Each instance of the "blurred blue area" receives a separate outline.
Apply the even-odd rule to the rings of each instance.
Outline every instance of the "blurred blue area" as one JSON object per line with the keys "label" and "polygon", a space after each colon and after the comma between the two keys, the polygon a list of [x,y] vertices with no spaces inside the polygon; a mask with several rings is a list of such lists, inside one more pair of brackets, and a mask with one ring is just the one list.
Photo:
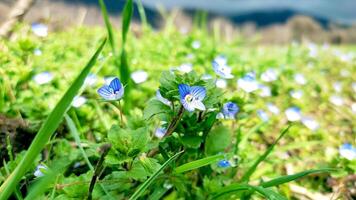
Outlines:
{"label": "blurred blue area", "polygon": [[[348,25],[350,25],[356,22],[356,0],[141,0],[145,7],[148,17],[151,22],[158,16],[157,11],[157,6],[162,6],[168,10],[175,8],[179,8],[185,10],[188,14],[192,14],[199,10],[203,10],[207,11],[212,15],[222,15],[237,24],[248,22],[253,22],[258,26],[263,26],[278,23],[284,23],[291,17],[301,14],[311,16],[324,26],[330,22]],[[121,11],[125,2],[124,0],[105,0],[109,11],[112,14],[119,14]],[[87,4],[98,5],[97,0],[62,0],[69,4]],[[138,17],[137,12],[135,17]]]}

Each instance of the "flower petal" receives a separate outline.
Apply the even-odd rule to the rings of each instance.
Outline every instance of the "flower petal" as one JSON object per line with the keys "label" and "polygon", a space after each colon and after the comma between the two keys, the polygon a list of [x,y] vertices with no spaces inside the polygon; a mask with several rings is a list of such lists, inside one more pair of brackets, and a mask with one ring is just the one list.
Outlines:
{"label": "flower petal", "polygon": [[114,92],[119,91],[122,87],[122,85],[119,79],[118,78],[114,78],[110,83],[109,87],[110,87],[112,88]]}
{"label": "flower petal", "polygon": [[104,86],[98,89],[98,91],[97,91],[100,96],[107,100],[114,100],[115,98],[115,96],[113,92],[112,88],[106,85],[104,85]]}
{"label": "flower petal", "polygon": [[197,101],[201,101],[205,98],[206,94],[206,89],[204,87],[198,86],[192,86],[191,89],[191,93],[195,100]]}
{"label": "flower petal", "polygon": [[193,112],[195,108],[194,107],[192,103],[188,103],[187,100],[186,102],[184,98],[180,100],[183,106],[187,111],[192,112]]}
{"label": "flower petal", "polygon": [[178,87],[179,92],[181,100],[185,98],[186,95],[190,93],[190,87],[188,85],[184,84],[179,84]]}
{"label": "flower petal", "polygon": [[199,110],[204,111],[206,110],[205,105],[200,101],[194,101],[191,103],[193,107]]}

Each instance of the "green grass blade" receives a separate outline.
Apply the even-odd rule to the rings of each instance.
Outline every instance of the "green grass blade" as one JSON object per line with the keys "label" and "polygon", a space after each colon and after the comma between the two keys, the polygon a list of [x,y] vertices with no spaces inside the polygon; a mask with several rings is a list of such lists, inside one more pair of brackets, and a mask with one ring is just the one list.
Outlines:
{"label": "green grass blade", "polygon": [[255,171],[258,165],[267,158],[268,155],[273,151],[274,147],[279,141],[288,131],[291,126],[290,124],[287,128],[282,131],[280,135],[272,145],[266,150],[264,154],[260,156],[248,170],[243,176],[241,180],[243,182],[248,182],[251,176]]}
{"label": "green grass blade", "polygon": [[257,131],[266,124],[266,122],[262,122],[258,124],[253,127],[245,134],[244,133],[239,143],[238,149],[245,149],[248,141],[248,139],[251,135]]}
{"label": "green grass blade", "polygon": [[26,200],[30,200],[37,199],[50,188],[51,184],[56,181],[58,175],[64,172],[64,171],[67,167],[69,164],[68,160],[62,159],[61,160],[57,160],[52,166],[54,167],[48,169],[43,177],[38,178],[38,179],[31,188],[28,194],[25,199]]}
{"label": "green grass blade", "polygon": [[334,171],[336,170],[332,168],[323,168],[325,169],[320,169],[308,170],[294,174],[290,175],[284,176],[279,177],[266,182],[261,183],[260,186],[264,187],[264,188],[276,186],[298,179],[311,174],[322,173]]}
{"label": "green grass blade", "polygon": [[232,184],[227,186],[226,186],[219,190],[212,198],[212,199],[216,199],[220,198],[225,195],[236,192],[241,191],[248,190],[252,189],[248,186],[250,185],[244,184]]}
{"label": "green grass blade", "polygon": [[220,198],[225,199],[227,198],[222,198],[223,196],[241,191],[246,191],[246,190],[251,192],[251,195],[253,192],[257,192],[265,197],[270,200],[286,200],[286,198],[281,195],[282,194],[277,193],[272,190],[257,186],[254,186],[246,184],[232,184],[228,186],[226,186],[224,187],[215,194],[212,199],[216,199]]}
{"label": "green grass blade", "polygon": [[263,188],[264,187],[255,186],[251,186],[251,188],[265,197],[270,200],[287,200],[287,198],[278,193],[273,191],[274,190]]}
{"label": "green grass blade", "polygon": [[[18,187],[17,186],[14,192],[15,196],[18,200],[23,200],[22,194],[21,193]],[[5,171],[5,172],[7,176],[10,175],[10,171],[9,170],[6,162],[4,161],[6,160],[3,160],[3,164]],[[1,176],[1,172],[0,174]]]}
{"label": "green grass blade", "polygon": [[124,49],[126,41],[128,31],[130,26],[131,20],[133,13],[133,0],[127,0],[124,7],[122,17],[123,17],[122,26],[122,45]]}
{"label": "green grass blade", "polygon": [[138,0],[136,1],[137,3],[138,10],[140,17],[143,28],[147,28],[148,26],[147,18],[146,15],[143,4],[142,5],[142,0]]}
{"label": "green grass blade", "polygon": [[[83,157],[85,161],[90,169],[90,170],[94,171],[94,167],[93,166],[90,162],[87,155],[86,154],[81,144],[81,139],[80,141],[79,133],[73,121],[69,116],[70,115],[65,114],[65,116],[64,116],[67,123],[69,129]],[[99,185],[105,193],[106,195],[112,199],[114,199],[106,189],[100,182]]]}
{"label": "green grass blade", "polygon": [[64,114],[70,106],[73,99],[83,84],[85,79],[93,66],[96,62],[97,58],[98,57],[106,42],[106,38],[101,44],[79,75],[57,104],[44,123],[41,127],[39,131],[36,135],[24,157],[19,164],[5,182],[1,185],[0,190],[0,200],[4,200],[8,198],[25,173],[27,172],[32,163],[45,146],[53,133],[61,122]]}
{"label": "green grass blade", "polygon": [[177,173],[181,173],[195,169],[205,166],[210,164],[215,163],[220,160],[223,159],[224,159],[225,156],[221,154],[219,154],[217,155],[211,156],[201,159],[190,162],[182,165],[176,168],[175,168],[174,172]]}
{"label": "green grass blade", "polygon": [[81,144],[81,139],[80,141],[79,133],[72,119],[66,114],[64,116],[69,129],[80,151],[85,161],[90,169],[90,170],[94,170],[94,168],[90,162]]}
{"label": "green grass blade", "polygon": [[149,178],[140,186],[130,198],[129,200],[135,200],[139,198],[143,193],[153,182],[158,176],[160,172],[164,169],[173,161],[180,155],[185,151],[181,151],[170,158],[159,168],[161,169],[159,169]]}
{"label": "green grass blade", "polygon": [[[128,62],[127,57],[127,53],[125,48],[126,44],[127,36],[129,29],[133,12],[133,0],[127,0],[124,7],[122,14],[122,47],[121,51],[120,60],[121,64],[119,69],[121,82],[125,85],[126,85],[125,90],[124,101],[125,103],[123,109],[124,113],[128,113],[130,109],[131,105],[130,96],[131,86],[130,71]],[[117,61],[119,60],[118,58]]]}
{"label": "green grass blade", "polygon": [[104,2],[104,0],[99,0],[99,4],[101,8],[102,13],[104,20],[108,35],[108,39],[114,55],[117,55],[117,51],[115,43],[115,39],[112,26],[110,22],[110,21],[106,6]]}

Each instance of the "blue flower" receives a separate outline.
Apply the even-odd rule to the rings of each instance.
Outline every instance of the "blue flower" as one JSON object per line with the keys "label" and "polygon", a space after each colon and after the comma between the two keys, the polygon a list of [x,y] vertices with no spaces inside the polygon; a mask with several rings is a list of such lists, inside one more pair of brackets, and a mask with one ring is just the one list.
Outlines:
{"label": "blue flower", "polygon": [[349,143],[344,143],[346,144],[341,145],[339,149],[339,152],[341,156],[349,160],[353,160],[356,159],[356,149],[353,145]]}
{"label": "blue flower", "polygon": [[98,89],[98,94],[106,100],[112,101],[113,100],[120,100],[123,96],[124,92],[124,88],[122,84],[118,78],[114,78],[110,83],[109,85],[105,85]]}
{"label": "blue flower", "polygon": [[261,110],[257,110],[257,114],[261,120],[265,122],[269,120],[269,116],[268,115],[265,111]]}
{"label": "blue flower", "polygon": [[275,105],[271,103],[267,103],[267,107],[270,112],[276,115],[279,114],[280,111],[279,108]]}
{"label": "blue flower", "polygon": [[179,92],[180,96],[180,101],[184,107],[184,108],[190,112],[192,112],[196,109],[204,111],[205,109],[205,107],[203,103],[202,102],[206,95],[206,90],[204,87],[198,86],[193,86],[191,87],[185,84],[179,84],[178,87]]}
{"label": "blue flower", "polygon": [[317,130],[319,127],[319,123],[317,121],[310,117],[306,116],[304,116],[303,118],[302,116],[301,122],[308,128],[313,131]]}
{"label": "blue flower", "polygon": [[303,95],[303,91],[301,90],[291,90],[289,93],[291,97],[297,99],[301,99]]}
{"label": "blue flower", "polygon": [[225,160],[220,160],[217,165],[222,168],[226,168],[231,166],[231,165],[229,161],[224,159]]}
{"label": "blue flower", "polygon": [[163,138],[167,131],[168,130],[162,127],[158,127],[160,128],[157,128],[155,132],[155,136],[158,138]]}
{"label": "blue flower", "polygon": [[231,73],[232,69],[227,64],[225,57],[220,56],[216,58],[215,58],[212,63],[213,69],[214,70],[216,74],[223,78],[228,79],[230,79],[234,77]]}
{"label": "blue flower", "polygon": [[235,117],[239,110],[239,108],[236,103],[230,102],[228,102],[224,104],[223,109],[222,111],[225,118],[230,119],[235,119]]}
{"label": "blue flower", "polygon": [[273,81],[277,80],[278,76],[278,74],[276,70],[274,69],[268,69],[263,73],[261,75],[261,80],[267,82],[273,82]]}
{"label": "blue flower", "polygon": [[300,121],[302,117],[302,116],[300,108],[296,107],[291,107],[285,110],[285,114],[289,122],[290,121]]}
{"label": "blue flower", "polygon": [[36,178],[43,177],[48,169],[45,165],[41,164],[39,164],[36,168],[35,173],[34,171],[34,175]]}
{"label": "blue flower", "polygon": [[259,85],[255,78],[254,74],[252,73],[248,73],[243,77],[239,79],[238,79],[237,83],[238,87],[245,91],[245,92],[249,93],[259,89]]}
{"label": "blue flower", "polygon": [[54,77],[52,73],[50,72],[44,71],[46,72],[42,72],[38,74],[36,74],[33,78],[33,79],[37,84],[41,85],[46,84],[52,81]]}
{"label": "blue flower", "polygon": [[46,37],[48,34],[48,27],[46,25],[39,23],[33,23],[31,27],[34,34],[40,37]]}

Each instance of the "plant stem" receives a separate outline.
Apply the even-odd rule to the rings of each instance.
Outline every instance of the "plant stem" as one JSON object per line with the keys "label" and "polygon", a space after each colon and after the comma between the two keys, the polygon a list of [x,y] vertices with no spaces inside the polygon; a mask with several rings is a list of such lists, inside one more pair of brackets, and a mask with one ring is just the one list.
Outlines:
{"label": "plant stem", "polygon": [[120,113],[121,126],[123,127],[124,122],[123,121],[123,117],[122,108],[120,100],[118,101]]}
{"label": "plant stem", "polygon": [[104,145],[100,147],[101,155],[101,156],[97,164],[92,178],[89,187],[88,196],[87,200],[91,200],[92,198],[92,193],[96,182],[100,174],[103,169],[103,163],[105,158],[109,151],[111,147],[111,144],[104,144]]}
{"label": "plant stem", "polygon": [[[178,112],[177,116],[174,117],[171,122],[168,128],[167,127],[167,131],[165,135],[163,136],[166,137],[172,134],[176,128],[179,122],[183,116],[184,112],[184,110],[185,110],[183,106],[181,106]],[[150,157],[152,157],[156,155],[159,151],[159,150],[160,149],[156,148],[148,152],[147,156]]]}
{"label": "plant stem", "polygon": [[171,123],[170,124],[164,137],[166,137],[172,134],[176,128],[178,124],[178,123],[182,117],[184,113],[184,108],[185,107],[181,106],[178,112],[177,116],[176,116],[173,118]]}

